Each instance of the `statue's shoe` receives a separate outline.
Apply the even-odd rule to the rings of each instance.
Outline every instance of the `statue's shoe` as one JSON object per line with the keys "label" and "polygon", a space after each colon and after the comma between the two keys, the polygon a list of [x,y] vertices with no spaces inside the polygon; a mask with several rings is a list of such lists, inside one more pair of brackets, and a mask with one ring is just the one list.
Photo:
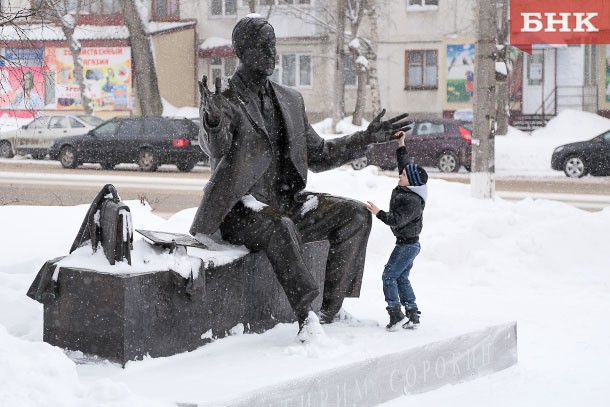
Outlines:
{"label": "statue's shoe", "polygon": [[301,343],[310,343],[322,341],[326,341],[327,337],[320,323],[318,316],[313,311],[309,311],[307,318],[303,321],[299,323],[299,331],[297,335],[296,340]]}

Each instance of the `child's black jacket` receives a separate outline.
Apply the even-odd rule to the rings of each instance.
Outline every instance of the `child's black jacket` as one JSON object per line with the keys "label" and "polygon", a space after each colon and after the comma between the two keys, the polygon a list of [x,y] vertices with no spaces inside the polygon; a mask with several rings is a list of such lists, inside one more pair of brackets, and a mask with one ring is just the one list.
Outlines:
{"label": "child's black jacket", "polygon": [[[389,210],[388,212],[381,210],[375,216],[390,227],[397,239],[396,244],[412,244],[419,241],[419,235],[423,226],[423,213],[425,206],[425,200],[417,193],[407,187],[397,186],[392,192]],[[396,150],[399,172],[403,169],[408,162],[407,152],[406,147],[401,147]]]}

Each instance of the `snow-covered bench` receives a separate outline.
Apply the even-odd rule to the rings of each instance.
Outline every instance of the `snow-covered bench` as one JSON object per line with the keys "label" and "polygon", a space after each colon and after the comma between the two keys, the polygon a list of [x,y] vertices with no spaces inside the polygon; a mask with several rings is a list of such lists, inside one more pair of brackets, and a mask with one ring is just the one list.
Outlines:
{"label": "snow-covered bench", "polygon": [[[209,244],[210,250],[188,248],[188,255],[183,247],[171,253],[141,240],[134,242],[131,266],[120,262],[110,267],[100,251],[92,256],[90,247],[80,248],[67,257],[51,260],[44,265],[28,294],[44,304],[44,341],[66,349],[75,350],[124,364],[128,361],[141,359],[147,355],[154,357],[167,356],[195,349],[217,338],[237,332],[262,332],[281,322],[291,322],[296,320],[286,297],[273,272],[266,256],[261,253],[238,253],[232,260],[222,255],[223,244]],[[304,259],[322,288],[328,248],[328,241],[321,241],[304,244]],[[322,301],[319,297],[313,305],[318,310]],[[46,285],[40,282],[47,274]]]}

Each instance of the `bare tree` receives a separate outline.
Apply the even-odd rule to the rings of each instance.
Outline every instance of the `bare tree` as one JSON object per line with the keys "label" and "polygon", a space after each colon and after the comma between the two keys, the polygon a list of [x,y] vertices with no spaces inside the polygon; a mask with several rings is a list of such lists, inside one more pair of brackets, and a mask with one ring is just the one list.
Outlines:
{"label": "bare tree", "polygon": [[85,83],[84,68],[80,55],[82,49],[80,41],[74,36],[77,24],[77,20],[85,0],[78,0],[75,2],[67,0],[43,0],[41,3],[44,8],[45,14],[53,21],[57,22],[60,26],[66,38],[73,60],[75,81],[79,86],[82,104],[86,114],[93,114],[93,106],[92,101]]}
{"label": "bare tree", "polygon": [[346,15],[350,25],[351,40],[348,46],[357,75],[357,91],[356,102],[352,119],[352,124],[359,126],[361,125],[366,105],[366,91],[368,72],[368,60],[365,56],[363,47],[358,34],[364,13],[365,7],[365,0],[347,0],[347,5]]}
{"label": "bare tree", "polygon": [[152,41],[150,33],[148,29],[148,15],[143,15],[147,9],[142,0],[120,0],[123,12],[123,17],[130,36],[130,42],[134,68],[134,75],[136,83],[136,88],[142,116],[161,116],[163,109],[156,70],[152,46]]}
{"label": "bare tree", "polygon": [[[370,79],[371,68],[375,71],[372,84],[374,112],[380,107],[376,64],[376,44],[378,40],[376,7],[379,0],[357,0],[319,1],[315,4],[319,12],[315,14],[281,0],[281,4],[287,6],[288,13],[309,23],[317,25],[334,34],[335,42],[335,54],[334,77],[332,100],[333,131],[336,131],[336,124],[345,116],[345,78],[344,73],[346,61],[344,57],[346,50],[356,71],[357,81],[356,102],[353,113],[352,122],[356,125],[360,125],[366,109],[367,83]],[[370,39],[360,34],[362,23],[367,16],[370,20],[371,32]],[[348,22],[350,27],[345,27]],[[348,40],[347,49],[345,45]]]}
{"label": "bare tree", "polygon": [[368,59],[368,76],[371,94],[371,106],[373,114],[376,114],[381,111],[381,106],[378,75],[377,70],[377,45],[379,41],[378,26],[377,0],[369,0],[369,6],[368,13],[370,21],[370,47],[369,51],[370,55]]}
{"label": "bare tree", "polygon": [[345,22],[346,0],[337,0],[336,19],[336,23],[337,23],[335,31],[336,37],[335,67],[334,72],[333,95],[333,105],[332,128],[333,132],[337,132],[336,127],[339,121],[344,117],[345,111],[345,107],[344,90],[345,82],[343,64],[343,57],[345,45]]}
{"label": "bare tree", "polygon": [[15,27],[19,23],[24,22],[38,15],[40,10],[39,6],[27,8],[20,8],[14,11],[8,11],[0,8],[0,27],[6,27],[11,26]]}

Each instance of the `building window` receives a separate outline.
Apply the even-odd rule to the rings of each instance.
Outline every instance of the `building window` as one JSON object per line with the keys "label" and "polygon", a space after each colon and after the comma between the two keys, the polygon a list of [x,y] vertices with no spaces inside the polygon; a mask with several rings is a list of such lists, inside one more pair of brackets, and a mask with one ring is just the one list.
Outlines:
{"label": "building window", "polygon": [[[298,5],[311,4],[311,0],[255,0],[255,4],[261,5],[262,6],[277,5],[279,6],[287,4]],[[249,4],[249,0],[242,0],[242,6],[248,6]]]}
{"label": "building window", "polygon": [[421,11],[438,10],[439,0],[407,0],[407,11]]}
{"label": "building window", "polygon": [[219,16],[235,16],[237,12],[237,0],[210,0],[210,15],[218,17]]}
{"label": "building window", "polygon": [[438,7],[439,0],[408,0],[408,6],[434,6]]}
{"label": "building window", "polygon": [[237,64],[237,58],[222,58],[216,57],[214,58],[210,58],[209,63],[209,75],[210,79],[209,83],[214,84],[217,77],[230,76],[234,74]]}
{"label": "building window", "polygon": [[405,52],[405,89],[410,90],[426,90],[438,88],[438,62],[436,50],[410,50]]}
{"label": "building window", "polygon": [[154,19],[179,19],[179,0],[152,0],[152,10]]}
{"label": "building window", "polygon": [[122,9],[121,5],[120,0],[100,0],[96,1],[86,2],[81,2],[81,14],[106,15],[117,14],[122,13]]}
{"label": "building window", "polygon": [[311,55],[305,54],[281,54],[276,57],[276,68],[270,79],[285,86],[300,87],[312,87],[312,60]]}
{"label": "building window", "polygon": [[542,50],[533,50],[531,55],[527,56],[527,75],[528,85],[533,86],[537,86],[542,84],[543,77],[544,51]]}

